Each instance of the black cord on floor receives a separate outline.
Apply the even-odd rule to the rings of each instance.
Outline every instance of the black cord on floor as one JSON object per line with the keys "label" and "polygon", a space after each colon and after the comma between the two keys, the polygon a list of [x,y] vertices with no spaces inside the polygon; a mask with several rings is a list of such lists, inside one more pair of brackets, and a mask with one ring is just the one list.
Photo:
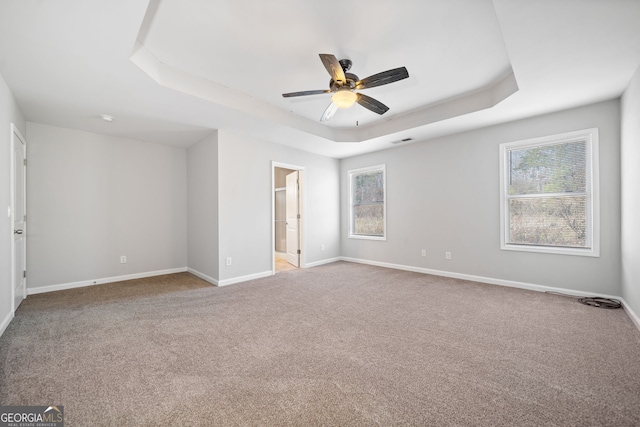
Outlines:
{"label": "black cord on floor", "polygon": [[595,307],[610,309],[618,309],[622,307],[622,303],[620,301],[613,299],[601,297],[583,297],[567,294],[556,292],[548,291],[544,293],[546,293],[575,298],[581,303],[587,305]]}
{"label": "black cord on floor", "polygon": [[617,309],[623,307],[620,301],[607,298],[597,297],[586,297],[584,298],[579,298],[578,301],[583,304],[601,308],[612,309]]}

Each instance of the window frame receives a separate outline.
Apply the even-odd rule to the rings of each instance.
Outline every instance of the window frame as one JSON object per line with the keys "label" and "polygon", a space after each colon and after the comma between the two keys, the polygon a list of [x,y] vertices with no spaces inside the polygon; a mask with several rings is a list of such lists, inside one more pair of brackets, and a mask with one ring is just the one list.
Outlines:
{"label": "window frame", "polygon": [[[349,185],[349,214],[348,221],[349,225],[348,234],[348,238],[355,239],[371,240],[386,241],[387,231],[387,214],[386,210],[387,194],[386,171],[386,164],[379,165],[348,170],[347,174]],[[367,235],[354,233],[355,218],[354,217],[354,202],[353,198],[354,176],[377,171],[382,171],[382,177],[384,199],[382,203],[383,207],[383,226],[384,230],[382,236]]]}
{"label": "window frame", "polygon": [[[599,137],[597,128],[591,128],[582,130],[536,138],[499,144],[500,160],[500,249],[503,250],[596,257],[600,257],[600,212],[599,189]],[[587,201],[587,219],[586,224],[587,242],[590,242],[590,247],[584,248],[550,246],[538,245],[526,245],[509,242],[510,225],[509,200],[513,198],[509,193],[510,161],[509,151],[518,150],[549,145],[556,145],[585,140],[587,155],[586,175],[587,183],[586,193]],[[542,197],[548,197],[567,194],[569,193],[549,193]],[[527,197],[532,195],[520,195],[520,197]]]}

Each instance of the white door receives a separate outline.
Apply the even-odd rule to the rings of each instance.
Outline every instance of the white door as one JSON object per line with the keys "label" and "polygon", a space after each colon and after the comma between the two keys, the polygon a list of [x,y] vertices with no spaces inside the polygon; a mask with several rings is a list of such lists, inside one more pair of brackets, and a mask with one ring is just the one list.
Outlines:
{"label": "white door", "polygon": [[300,261],[300,250],[299,225],[300,221],[299,198],[299,171],[286,175],[286,257],[288,262],[294,266],[299,267]]}
{"label": "white door", "polygon": [[16,128],[12,126],[13,164],[13,199],[12,214],[14,238],[12,248],[12,268],[13,286],[14,290],[13,295],[13,310],[15,311],[26,296],[26,159],[26,148],[24,140]]}

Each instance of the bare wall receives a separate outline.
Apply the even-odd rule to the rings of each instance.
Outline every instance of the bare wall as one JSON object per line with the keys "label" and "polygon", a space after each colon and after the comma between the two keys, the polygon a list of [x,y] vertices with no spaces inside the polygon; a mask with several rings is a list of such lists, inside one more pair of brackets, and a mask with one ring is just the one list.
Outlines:
{"label": "bare wall", "polygon": [[[162,145],[32,123],[27,123],[27,131],[29,166],[27,171],[29,219],[30,225],[27,258],[30,289],[52,285],[61,285],[83,281],[154,272],[186,267],[186,204],[186,150]],[[127,256],[127,263],[120,264],[120,255]]]}
{"label": "bare wall", "polygon": [[640,316],[640,173],[640,67],[632,79],[621,100],[622,127],[621,168],[621,216],[622,220],[621,231],[622,239],[621,243],[622,251],[622,296],[636,314]]}
{"label": "bare wall", "polygon": [[[342,255],[346,257],[525,283],[615,295],[620,295],[620,115],[618,99],[607,102],[449,136],[346,159],[341,162],[341,181]],[[499,214],[499,144],[514,141],[588,128],[599,127],[600,147],[601,252],[600,258],[508,251],[500,251]],[[387,183],[387,241],[371,241],[348,238],[348,170],[386,163]],[[444,260],[445,251],[452,252],[452,260]],[[427,249],[427,257],[421,257],[421,249]]]}
{"label": "bare wall", "polygon": [[[339,160],[313,154],[281,145],[237,135],[221,129],[218,133],[219,155],[219,233],[220,279],[229,279],[265,273],[272,269],[271,263],[273,250],[272,231],[272,161],[305,167],[304,227],[305,243],[303,249],[307,263],[319,262],[340,256],[339,224]],[[225,266],[225,257],[232,257],[232,266]],[[325,251],[320,249],[324,243]]]}
{"label": "bare wall", "polygon": [[188,205],[187,221],[188,237],[187,247],[188,267],[195,273],[215,284],[219,276],[218,233],[218,134],[216,130],[210,135],[187,149],[187,183]]}

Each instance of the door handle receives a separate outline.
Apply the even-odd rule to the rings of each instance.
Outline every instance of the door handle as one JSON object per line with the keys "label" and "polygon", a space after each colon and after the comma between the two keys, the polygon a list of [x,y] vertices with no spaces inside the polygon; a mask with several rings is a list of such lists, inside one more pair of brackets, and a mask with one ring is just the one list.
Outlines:
{"label": "door handle", "polygon": [[16,229],[18,230],[14,230],[14,234],[23,234],[23,230],[21,229]]}

